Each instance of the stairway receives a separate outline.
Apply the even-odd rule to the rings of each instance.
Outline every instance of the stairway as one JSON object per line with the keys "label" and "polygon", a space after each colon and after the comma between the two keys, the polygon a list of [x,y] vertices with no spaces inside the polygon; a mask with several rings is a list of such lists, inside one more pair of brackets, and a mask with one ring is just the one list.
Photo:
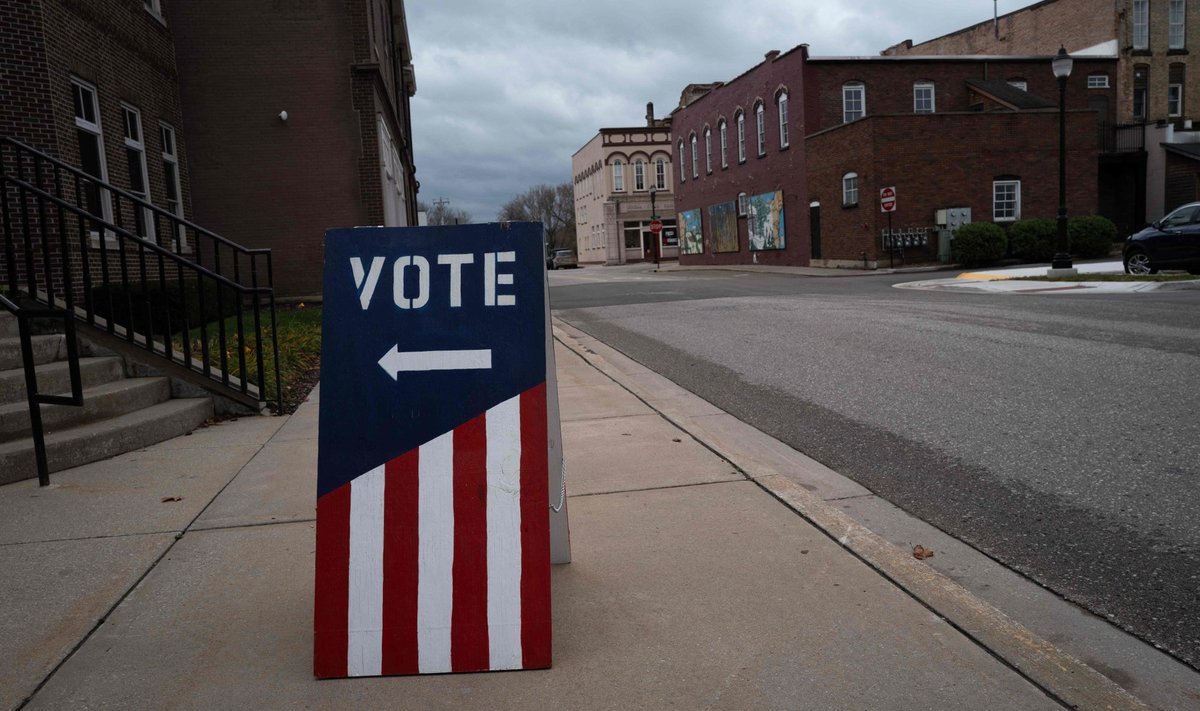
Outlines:
{"label": "stairway", "polygon": [[[191,431],[213,415],[213,401],[208,397],[172,399],[168,377],[126,377],[123,360],[117,356],[79,357],[83,392],[83,407],[41,405],[48,465],[51,473],[138,449]],[[11,314],[0,310],[0,485],[37,477],[17,322]],[[63,334],[32,336],[39,391],[46,393],[69,393],[71,388]]]}

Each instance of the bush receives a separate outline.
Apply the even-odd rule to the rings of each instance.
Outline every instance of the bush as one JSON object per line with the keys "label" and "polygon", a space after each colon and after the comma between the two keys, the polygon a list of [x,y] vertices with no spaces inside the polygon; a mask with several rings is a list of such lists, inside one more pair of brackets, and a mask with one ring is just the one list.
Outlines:
{"label": "bush", "polygon": [[185,281],[182,291],[179,284],[168,282],[165,291],[155,282],[148,283],[144,292],[140,281],[130,283],[128,291],[119,284],[97,287],[92,290],[92,302],[96,315],[144,335],[153,327],[155,336],[163,334],[169,321],[172,332],[181,333],[185,324],[194,329],[202,323],[208,323],[236,314],[239,305],[238,292],[227,287],[222,287],[220,310],[218,307],[218,284],[204,280],[204,309],[200,309],[200,297],[196,281]]}
{"label": "bush", "polygon": [[1113,244],[1117,239],[1117,232],[1115,224],[1110,220],[1101,216],[1083,216],[1070,218],[1068,222],[1068,237],[1072,253],[1081,258],[1091,258],[1106,257],[1110,254]]}
{"label": "bush", "polygon": [[1057,225],[1055,220],[1040,218],[1018,220],[1012,224],[1008,233],[1009,241],[1014,255],[1027,262],[1045,262],[1051,260],[1055,251],[1055,242],[1057,234]]}
{"label": "bush", "polygon": [[1002,228],[992,223],[979,222],[965,225],[957,229],[953,242],[953,253],[955,261],[964,266],[982,266],[992,264],[1004,256],[1006,245],[1006,235]]}

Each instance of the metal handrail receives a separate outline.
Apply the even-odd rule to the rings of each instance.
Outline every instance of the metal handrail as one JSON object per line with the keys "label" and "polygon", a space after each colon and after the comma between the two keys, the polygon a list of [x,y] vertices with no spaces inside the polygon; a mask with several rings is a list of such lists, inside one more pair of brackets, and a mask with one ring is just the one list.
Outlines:
{"label": "metal handrail", "polygon": [[[282,402],[271,249],[243,247],[194,223],[11,138],[0,138],[0,208],[10,294],[22,294],[50,306],[62,305],[79,320],[262,403],[265,399],[267,371],[263,350],[271,347],[277,407]],[[178,294],[180,323],[172,324],[172,307],[165,303],[156,317],[152,289],[166,299],[169,292]],[[247,352],[256,354],[257,377],[252,385],[247,368]],[[235,346],[240,378],[233,382],[229,352]],[[199,324],[189,324],[191,306],[198,307]],[[198,330],[199,358],[193,355],[193,330]],[[218,363],[211,362],[209,351],[214,345],[219,353]],[[214,303],[205,303],[215,295],[215,323],[209,323]],[[116,321],[123,314],[127,323],[119,331]],[[97,286],[107,299],[97,304]],[[74,308],[75,297],[82,297],[83,308]],[[246,325],[247,300],[253,321]],[[189,304],[189,286],[196,290]],[[247,266],[249,284],[242,281]],[[118,287],[122,299],[113,298]],[[227,330],[226,319],[235,319]]]}
{"label": "metal handrail", "polygon": [[[77,342],[75,337],[74,320],[67,311],[41,306],[34,307],[22,306],[0,294],[0,304],[17,318],[25,379],[31,430],[40,487],[49,485],[49,473],[40,408],[40,404],[51,404],[73,406],[83,406],[82,383]],[[29,322],[30,318],[61,318],[64,324],[71,392],[70,396],[41,394],[38,388]]]}

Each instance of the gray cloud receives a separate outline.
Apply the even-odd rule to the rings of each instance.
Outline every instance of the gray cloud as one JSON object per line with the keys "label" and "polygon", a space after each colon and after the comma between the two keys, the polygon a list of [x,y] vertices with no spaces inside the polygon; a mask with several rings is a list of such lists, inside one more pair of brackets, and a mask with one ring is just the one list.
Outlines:
{"label": "gray cloud", "polygon": [[[768,49],[786,50],[805,42],[815,56],[876,55],[883,48],[908,38],[920,42],[991,17],[992,3],[987,0],[926,0],[900,3],[883,0],[759,0],[751,4],[710,0],[662,0],[653,4],[623,0],[602,3],[552,2],[545,0],[464,0],[406,3],[418,90],[412,101],[415,158],[423,201],[444,197],[480,221],[493,219],[504,201],[536,184],[571,180],[570,156],[602,127],[642,124],[646,101],[653,101],[658,117],[671,112],[686,84],[730,79],[760,61]],[[1001,0],[999,10],[1003,14],[1034,3],[1029,0]]]}

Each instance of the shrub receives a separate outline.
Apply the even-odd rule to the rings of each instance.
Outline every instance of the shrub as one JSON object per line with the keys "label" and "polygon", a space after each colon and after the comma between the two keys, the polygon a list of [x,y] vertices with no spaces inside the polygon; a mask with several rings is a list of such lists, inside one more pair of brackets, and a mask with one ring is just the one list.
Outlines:
{"label": "shrub", "polygon": [[188,327],[194,329],[202,323],[208,323],[236,314],[239,305],[238,292],[227,287],[222,287],[220,310],[218,307],[218,286],[210,281],[204,280],[204,307],[201,311],[197,281],[186,281],[182,289],[178,283],[168,283],[164,291],[157,282],[149,282],[144,290],[139,280],[130,283],[127,290],[119,284],[97,287],[92,290],[92,302],[96,315],[142,334],[147,334],[152,326],[156,335],[163,334],[169,321],[172,332],[182,332],[186,320]]}
{"label": "shrub", "polygon": [[1095,258],[1108,256],[1117,237],[1116,225],[1110,220],[1101,216],[1082,216],[1070,218],[1068,222],[1068,236],[1071,252],[1081,258]]}
{"label": "shrub", "polygon": [[957,229],[953,242],[953,252],[955,260],[963,266],[982,266],[992,264],[1004,256],[1006,245],[1006,235],[1002,228],[992,223],[979,222],[965,225]]}
{"label": "shrub", "polygon": [[1055,242],[1057,234],[1057,225],[1055,220],[1040,218],[1018,220],[1012,224],[1008,232],[1008,236],[1014,255],[1027,262],[1043,262],[1051,260],[1055,251]]}

